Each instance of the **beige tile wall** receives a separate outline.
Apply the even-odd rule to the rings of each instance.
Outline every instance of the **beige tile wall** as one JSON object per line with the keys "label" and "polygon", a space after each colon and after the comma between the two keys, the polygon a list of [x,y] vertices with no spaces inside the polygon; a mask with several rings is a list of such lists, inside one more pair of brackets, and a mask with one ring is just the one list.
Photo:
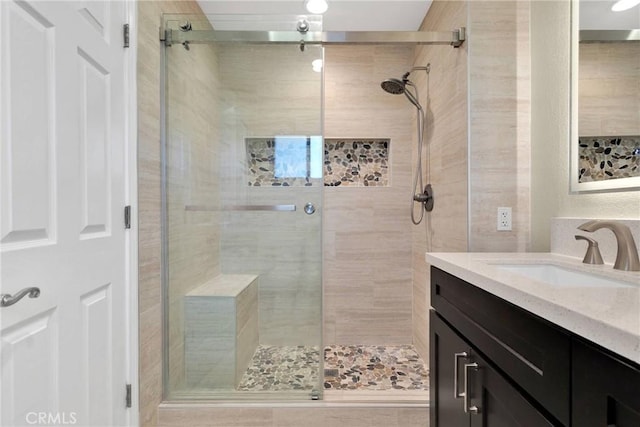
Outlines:
{"label": "beige tile wall", "polygon": [[348,407],[331,406],[279,407],[211,407],[197,406],[189,408],[169,405],[160,409],[160,421],[158,426],[165,427],[296,427],[304,426],[309,427],[339,427],[343,426],[358,427],[427,427],[429,423],[429,409],[423,406],[407,407],[378,407],[372,406]]}
{"label": "beige tile wall", "polygon": [[[172,392],[185,388],[185,348],[184,307],[186,294],[220,273],[220,177],[211,171],[220,161],[220,104],[217,53],[212,45],[193,45],[189,51],[178,45],[167,50],[167,174],[169,302],[168,307],[169,325],[169,387]],[[202,211],[186,210],[186,206],[204,206],[212,210]]]}
{"label": "beige tile wall", "polygon": [[409,214],[412,134],[411,118],[415,111],[404,97],[387,94],[380,87],[381,80],[391,77],[399,78],[410,67],[413,51],[412,47],[350,46],[327,46],[325,52],[325,138],[390,138],[390,187],[326,187],[324,193],[323,226],[324,344],[407,344],[412,342],[411,309],[411,232]]}
{"label": "beige tile wall", "polygon": [[321,210],[313,215],[304,214],[303,207],[309,201],[321,207],[322,183],[319,179],[312,180],[312,187],[249,187],[248,182],[245,137],[272,137],[278,135],[321,135],[321,74],[314,72],[311,66],[312,60],[323,57],[319,46],[308,46],[302,53],[296,45],[280,46],[250,45],[221,45],[219,52],[224,101],[223,174],[222,198],[225,206],[295,204],[296,212],[274,212],[232,211],[224,213],[221,238],[221,260],[223,273],[259,274],[259,338],[262,345],[304,345],[321,346],[321,286]]}
{"label": "beige tile wall", "polygon": [[581,43],[579,49],[579,79],[578,88],[579,92],[578,131],[580,136],[637,135],[640,131],[640,54],[640,42],[618,42],[616,43]]}
{"label": "beige tile wall", "polygon": [[157,408],[162,398],[162,354],[161,261],[161,238],[160,215],[161,210],[160,131],[160,45],[158,31],[163,13],[197,13],[201,10],[194,1],[138,1],[138,62],[138,166],[139,182],[138,186],[139,232],[139,302],[140,358],[139,362],[140,382],[140,424],[144,426],[157,426]]}
{"label": "beige tile wall", "polygon": [[[428,310],[430,306],[429,285],[429,271],[423,255],[428,251],[467,251],[467,61],[468,43],[457,49],[447,46],[423,46],[416,49],[414,63],[415,67],[431,63],[431,70],[428,76],[423,72],[417,71],[410,76],[419,87],[422,102],[427,111],[427,115],[423,157],[425,184],[428,170],[435,194],[434,210],[426,215],[422,224],[412,227],[413,314],[413,342],[422,357],[428,360],[429,348]],[[446,31],[467,25],[467,2],[434,1],[421,27],[422,31]],[[417,141],[414,136],[413,157],[417,159]]]}
{"label": "beige tile wall", "polygon": [[[470,235],[469,250],[474,251],[527,251],[530,247],[530,152],[531,148],[530,123],[530,73],[529,2],[475,1],[469,3],[469,39],[468,43],[470,75],[469,89],[470,95],[470,186],[469,190],[470,206]],[[496,232],[497,207],[512,207],[513,232]]]}

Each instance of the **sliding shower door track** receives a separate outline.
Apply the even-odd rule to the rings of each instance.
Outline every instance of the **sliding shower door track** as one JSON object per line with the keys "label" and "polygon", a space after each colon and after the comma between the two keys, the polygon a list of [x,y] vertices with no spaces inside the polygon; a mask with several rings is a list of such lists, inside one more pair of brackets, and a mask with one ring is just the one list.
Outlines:
{"label": "sliding shower door track", "polygon": [[238,43],[265,44],[298,44],[302,43],[312,45],[383,44],[400,45],[404,44],[413,45],[449,45],[455,48],[460,47],[466,39],[465,26],[451,31],[390,31],[308,32],[304,33],[293,31],[247,31],[183,30],[161,29],[161,39],[167,47],[176,44],[198,44],[231,42]]}

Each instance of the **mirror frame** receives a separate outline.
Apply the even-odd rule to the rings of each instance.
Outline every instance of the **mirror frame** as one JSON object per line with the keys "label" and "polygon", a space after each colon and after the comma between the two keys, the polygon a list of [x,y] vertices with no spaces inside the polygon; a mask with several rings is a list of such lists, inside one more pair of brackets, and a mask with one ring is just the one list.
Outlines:
{"label": "mirror frame", "polygon": [[579,42],[580,38],[579,21],[579,0],[571,0],[571,25],[570,56],[571,60],[570,67],[570,151],[570,169],[569,173],[570,183],[570,190],[572,193],[593,192],[630,191],[640,189],[640,176],[599,181],[587,182],[579,182],[579,151],[578,112],[579,94],[578,90],[579,74]]}

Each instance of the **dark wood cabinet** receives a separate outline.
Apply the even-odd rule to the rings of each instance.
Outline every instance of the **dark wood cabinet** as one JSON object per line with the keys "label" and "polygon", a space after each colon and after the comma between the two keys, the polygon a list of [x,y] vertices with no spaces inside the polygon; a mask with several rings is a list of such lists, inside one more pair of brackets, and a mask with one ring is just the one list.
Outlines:
{"label": "dark wood cabinet", "polygon": [[431,332],[430,376],[431,386],[430,390],[431,404],[431,426],[469,426],[469,415],[463,410],[463,397],[461,393],[462,382],[460,378],[460,364],[468,360],[466,356],[470,353],[471,347],[456,333],[443,322],[432,309],[430,316]]}
{"label": "dark wood cabinet", "polygon": [[573,360],[572,371],[573,393],[572,405],[573,425],[583,427],[636,427],[640,426],[640,368],[632,365],[591,345],[577,339],[573,340]]}
{"label": "dark wood cabinet", "polygon": [[431,425],[451,427],[524,427],[555,426],[516,389],[485,359],[453,329],[432,310],[430,318],[433,350],[430,363],[432,382],[438,385],[432,388]]}
{"label": "dark wood cabinet", "polygon": [[531,427],[542,426],[607,427],[640,427],[640,366],[593,344],[564,329],[441,270],[431,267],[431,302],[434,309],[430,312],[431,423],[431,427]]}

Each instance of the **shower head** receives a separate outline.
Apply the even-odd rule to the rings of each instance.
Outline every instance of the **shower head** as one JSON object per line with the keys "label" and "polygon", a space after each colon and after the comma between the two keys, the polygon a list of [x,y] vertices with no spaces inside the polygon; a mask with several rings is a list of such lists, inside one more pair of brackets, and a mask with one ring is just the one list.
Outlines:
{"label": "shower head", "polygon": [[382,89],[391,94],[396,95],[405,93],[405,87],[406,83],[398,79],[393,78],[389,78],[381,82]]}
{"label": "shower head", "polygon": [[384,80],[381,84],[382,89],[391,94],[395,95],[404,94],[407,98],[418,110],[422,111],[422,108],[416,96],[409,90],[407,90],[407,86],[413,86],[417,94],[417,89],[411,81],[407,79],[409,73],[405,73],[402,80],[391,78]]}

